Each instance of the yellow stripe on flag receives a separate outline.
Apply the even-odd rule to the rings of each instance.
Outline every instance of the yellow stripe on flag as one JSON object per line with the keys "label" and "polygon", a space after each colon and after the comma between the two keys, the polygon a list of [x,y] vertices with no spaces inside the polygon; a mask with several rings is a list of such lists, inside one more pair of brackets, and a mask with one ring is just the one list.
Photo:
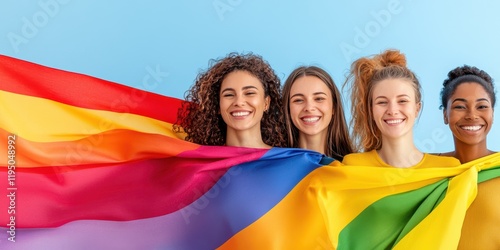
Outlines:
{"label": "yellow stripe on flag", "polygon": [[0,113],[3,117],[0,120],[0,126],[5,130],[19,135],[28,140],[40,142],[47,142],[76,140],[107,131],[117,129],[124,129],[147,133],[166,135],[172,137],[179,137],[177,134],[173,133],[171,124],[154,119],[134,114],[126,113],[118,113],[109,111],[86,109],[60,103],[47,99],[21,95],[4,91],[0,91],[0,101],[7,103],[14,103],[17,105],[0,105]]}

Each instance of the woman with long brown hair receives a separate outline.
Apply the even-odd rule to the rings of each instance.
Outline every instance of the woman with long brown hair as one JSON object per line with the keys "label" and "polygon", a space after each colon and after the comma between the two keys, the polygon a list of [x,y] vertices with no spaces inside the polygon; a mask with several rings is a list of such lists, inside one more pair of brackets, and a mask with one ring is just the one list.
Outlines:
{"label": "woman with long brown hair", "polygon": [[294,147],[314,150],[334,159],[341,161],[345,155],[353,152],[343,108],[341,97],[339,91],[330,75],[324,70],[315,66],[302,66],[293,70],[285,82],[283,90],[283,106],[285,118],[286,130],[290,147]]}

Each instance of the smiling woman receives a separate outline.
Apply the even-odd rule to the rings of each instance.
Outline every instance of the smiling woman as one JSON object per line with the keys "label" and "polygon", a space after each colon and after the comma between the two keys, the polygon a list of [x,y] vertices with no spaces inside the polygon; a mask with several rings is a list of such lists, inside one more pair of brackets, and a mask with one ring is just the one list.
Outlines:
{"label": "smiling woman", "polygon": [[448,77],[443,84],[443,88],[441,92],[441,107],[443,110],[444,121],[449,127],[453,134],[455,150],[444,154],[456,157],[463,163],[495,153],[487,148],[487,136],[493,124],[493,113],[496,100],[492,79],[486,72],[474,67],[466,65],[465,66],[456,68],[448,73]]}
{"label": "smiling woman", "polygon": [[285,116],[286,128],[290,147],[297,147],[307,149],[314,150],[340,161],[342,160],[345,155],[353,152],[352,145],[350,140],[340,93],[333,80],[329,74],[324,70],[315,66],[302,66],[294,69],[285,82],[283,89],[283,108]]}
{"label": "smiling woman", "polygon": [[352,64],[351,73],[345,86],[352,82],[351,91],[353,135],[353,139],[364,152],[347,155],[342,162],[347,165],[357,165],[410,168],[458,166],[459,162],[453,157],[440,157],[421,152],[415,145],[413,139],[413,126],[421,110],[422,103],[421,86],[415,74],[406,67],[406,57],[397,50],[388,50],[371,58],[360,58]]}
{"label": "smiling woman", "polygon": [[186,93],[186,101],[179,110],[177,122],[174,126],[174,130],[179,133],[187,133],[186,140],[203,145],[222,145],[255,148],[265,148],[286,146],[286,141],[284,135],[284,121],[281,106],[280,80],[267,62],[257,55],[232,53],[221,59],[211,61],[211,65],[207,71],[199,74],[194,85]]}
{"label": "smiling woman", "polygon": [[[463,163],[479,160],[495,153],[495,152],[487,148],[487,136],[493,124],[493,113],[496,100],[493,81],[489,74],[475,67],[466,65],[456,68],[448,73],[448,78],[444,81],[441,93],[441,103],[443,110],[444,121],[449,127],[453,134],[455,149],[454,151],[442,154],[456,157]],[[498,190],[500,190],[500,177],[478,183],[478,190],[476,198],[467,211],[462,229],[461,237],[458,249],[500,249],[500,239],[497,234],[500,229],[500,198]]]}
{"label": "smiling woman", "polygon": [[266,95],[263,86],[258,79],[246,71],[235,71],[228,74],[221,84],[220,99],[220,113],[227,126],[226,135],[226,145],[233,146],[241,146],[265,148],[271,147],[262,141],[260,124],[264,113],[268,110],[270,102],[270,97]]}
{"label": "smiling woman", "polygon": [[[393,190],[397,190],[396,185],[399,181],[408,179],[435,168],[443,170],[460,165],[459,161],[452,157],[434,155],[422,152],[414,145],[413,134],[413,127],[416,119],[420,113],[422,104],[421,86],[415,74],[406,67],[406,57],[397,50],[389,50],[372,57],[358,59],[352,65],[350,74],[344,86],[349,86],[351,90],[351,108],[354,140],[364,152],[349,154],[344,157],[342,168],[366,167],[366,171],[373,169],[383,169],[381,174]],[[420,216],[401,213],[396,209],[380,203],[380,207],[365,210],[369,215],[364,218],[363,222],[367,225],[377,225],[372,228],[366,227],[346,232],[343,240],[358,240],[367,236],[380,234],[380,231],[390,232],[390,236],[379,239],[371,238],[367,240],[367,245],[377,249],[390,249],[386,245],[396,244],[409,228],[415,226],[410,223],[399,225],[390,225],[399,216],[413,220]],[[412,211],[423,211],[426,203],[435,206],[440,202],[433,203],[428,200],[421,200],[417,205],[411,208]],[[357,193],[349,197],[352,204],[364,203],[367,199]],[[404,207],[408,205],[411,199],[403,199],[399,198],[389,203],[397,202],[399,207]],[[433,226],[440,227],[447,227],[450,222],[446,220],[438,221],[433,219]],[[372,185],[368,182],[360,182],[359,186]],[[391,173],[395,168],[399,168],[397,174]],[[386,188],[377,188],[377,193]]]}

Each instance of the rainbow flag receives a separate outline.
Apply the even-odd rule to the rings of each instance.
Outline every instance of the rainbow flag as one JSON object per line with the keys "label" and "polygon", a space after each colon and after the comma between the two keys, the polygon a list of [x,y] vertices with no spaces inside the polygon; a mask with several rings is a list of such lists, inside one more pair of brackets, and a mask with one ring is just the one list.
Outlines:
{"label": "rainbow flag", "polygon": [[337,161],[325,165],[320,154],[308,150],[279,148],[257,149],[230,147],[202,146],[184,141],[182,135],[173,133],[171,129],[182,101],[88,76],[47,67],[5,56],[0,56],[0,191],[0,249],[389,249],[453,249],[457,246],[466,209],[475,198],[478,183],[500,176],[500,153],[453,168],[409,169],[390,169],[367,166],[341,166]]}

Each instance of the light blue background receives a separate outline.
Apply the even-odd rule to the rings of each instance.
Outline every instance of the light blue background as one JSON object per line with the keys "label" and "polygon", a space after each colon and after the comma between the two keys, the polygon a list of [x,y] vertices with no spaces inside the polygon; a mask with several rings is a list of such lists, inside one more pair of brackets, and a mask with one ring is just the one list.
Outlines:
{"label": "light blue background", "polygon": [[[50,0],[31,1],[25,0],[0,0],[0,53],[52,67],[86,74],[165,95],[182,98],[200,70],[207,68],[209,59],[222,57],[231,51],[259,53],[271,64],[283,81],[295,67],[304,64],[321,66],[330,72],[340,88],[352,61],[359,57],[378,53],[388,48],[397,48],[407,55],[408,65],[419,77],[424,89],[424,111],[415,129],[415,140],[421,150],[435,152],[453,150],[452,135],[443,123],[442,113],[439,109],[439,91],[448,71],[464,64],[477,66],[500,80],[500,54],[498,48],[500,37],[500,2],[483,0],[475,1],[422,1],[400,0],[370,1],[351,0],[347,1],[270,1],[256,0],[160,1],[146,0],[142,1]],[[489,135],[488,145],[494,150],[500,150],[500,130],[496,124]],[[156,83],[144,82],[144,79],[156,79]]]}

